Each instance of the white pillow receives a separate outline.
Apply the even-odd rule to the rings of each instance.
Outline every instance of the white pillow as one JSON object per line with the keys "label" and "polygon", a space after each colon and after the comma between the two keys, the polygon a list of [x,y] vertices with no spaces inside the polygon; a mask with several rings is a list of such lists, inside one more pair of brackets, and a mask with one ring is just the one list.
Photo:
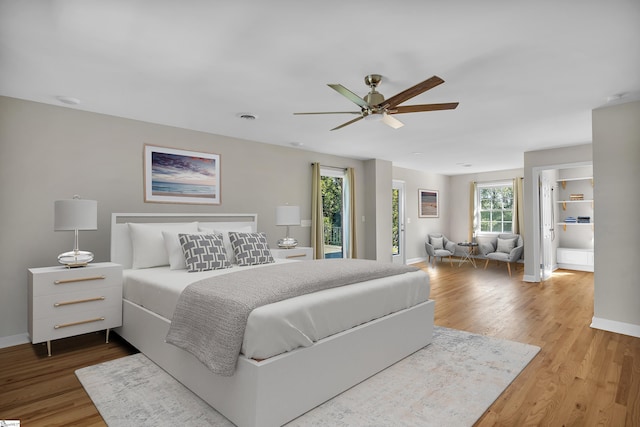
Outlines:
{"label": "white pillow", "polygon": [[199,231],[218,234],[223,234],[223,242],[228,261],[232,264],[236,264],[236,261],[234,252],[233,247],[229,238],[228,232],[232,231],[234,232],[249,233],[253,232],[252,226],[248,225],[244,226],[239,226],[231,225],[227,227],[216,226],[216,228],[212,230],[210,229],[199,227]]}
{"label": "white pillow", "polygon": [[[166,251],[168,255],[170,270],[174,270],[187,269],[184,253],[179,240],[179,234],[186,234],[186,232],[173,230],[170,231],[162,230],[162,234]],[[188,234],[206,234],[203,232],[192,232]]]}
{"label": "white pillow", "polygon": [[164,230],[186,233],[198,232],[198,226],[196,221],[192,223],[162,224],[150,224],[128,223],[132,245],[133,254],[132,261],[132,269],[138,269],[169,265],[169,256],[166,249],[162,232]]}

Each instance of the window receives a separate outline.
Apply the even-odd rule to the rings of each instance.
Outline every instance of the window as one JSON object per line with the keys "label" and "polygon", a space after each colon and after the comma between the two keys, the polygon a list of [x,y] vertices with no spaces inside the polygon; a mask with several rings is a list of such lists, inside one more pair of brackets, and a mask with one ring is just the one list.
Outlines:
{"label": "window", "polygon": [[484,183],[477,183],[476,206],[477,217],[476,220],[476,231],[484,233],[511,233],[513,229],[513,217],[514,199],[513,184],[509,181],[504,182]]}

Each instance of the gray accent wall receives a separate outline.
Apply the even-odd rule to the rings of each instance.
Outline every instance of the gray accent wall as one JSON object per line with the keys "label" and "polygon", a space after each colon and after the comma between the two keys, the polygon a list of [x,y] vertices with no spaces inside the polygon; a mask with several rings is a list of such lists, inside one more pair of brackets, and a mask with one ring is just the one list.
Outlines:
{"label": "gray accent wall", "polygon": [[[414,262],[426,259],[426,253],[424,243],[425,237],[430,233],[443,233],[451,239],[452,230],[455,226],[451,219],[452,210],[451,206],[456,206],[451,203],[452,198],[456,196],[451,190],[451,181],[453,177],[398,167],[393,167],[393,179],[405,182],[405,249],[407,262]],[[418,189],[435,190],[439,191],[439,216],[435,218],[420,218],[418,208]],[[392,209],[390,203],[388,211]]]}
{"label": "gray accent wall", "polygon": [[[302,219],[310,219],[311,162],[318,162],[327,166],[355,168],[357,189],[356,214],[360,217],[376,217],[365,210],[365,197],[368,185],[364,178],[364,161],[182,129],[10,98],[0,97],[0,295],[0,345],[3,338],[27,334],[27,268],[57,265],[57,254],[73,249],[73,232],[53,232],[53,208],[55,200],[69,198],[75,194],[98,201],[98,230],[79,232],[80,249],[95,252],[95,261],[108,261],[110,252],[110,222],[112,212],[258,213],[258,229],[267,233],[270,245],[275,246],[278,239],[284,236],[284,227],[275,227],[275,207],[285,203],[300,205]],[[221,154],[221,204],[215,206],[145,203],[143,193],[143,144],[154,145]],[[361,227],[357,230],[357,245],[359,256],[364,258],[367,237],[375,243],[377,228],[366,234]],[[291,234],[304,246],[310,245],[310,227],[291,227]],[[390,257],[390,243],[386,249]],[[377,205],[375,199],[368,204]]]}
{"label": "gray accent wall", "polygon": [[594,216],[597,220],[595,224],[594,311],[593,327],[640,337],[640,276],[637,262],[640,254],[638,243],[640,239],[640,221],[638,217],[640,210],[640,100],[618,105],[596,109],[592,112],[593,126]]}

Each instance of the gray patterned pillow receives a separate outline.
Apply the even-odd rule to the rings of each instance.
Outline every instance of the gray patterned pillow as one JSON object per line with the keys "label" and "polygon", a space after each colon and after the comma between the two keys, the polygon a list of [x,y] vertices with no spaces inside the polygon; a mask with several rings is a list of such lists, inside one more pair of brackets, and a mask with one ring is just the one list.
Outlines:
{"label": "gray patterned pillow", "polygon": [[230,268],[231,266],[227,259],[224,247],[222,234],[179,234],[179,240],[184,254],[185,262],[188,272],[196,272]]}
{"label": "gray patterned pillow", "polygon": [[245,266],[270,263],[275,262],[270,251],[265,233],[247,233],[230,231],[228,235],[234,251],[236,262],[239,266]]}

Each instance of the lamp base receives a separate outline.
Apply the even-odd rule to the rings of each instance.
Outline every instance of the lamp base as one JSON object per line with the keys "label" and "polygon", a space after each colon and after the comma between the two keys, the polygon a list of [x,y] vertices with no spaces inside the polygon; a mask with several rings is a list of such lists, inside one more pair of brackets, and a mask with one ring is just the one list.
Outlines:
{"label": "lamp base", "polygon": [[75,250],[73,251],[63,253],[58,256],[58,262],[70,268],[83,267],[90,263],[94,258],[94,254],[90,252],[84,251]]}
{"label": "lamp base", "polygon": [[297,240],[293,238],[289,237],[285,237],[285,238],[278,240],[278,247],[286,249],[295,248],[298,244]]}

